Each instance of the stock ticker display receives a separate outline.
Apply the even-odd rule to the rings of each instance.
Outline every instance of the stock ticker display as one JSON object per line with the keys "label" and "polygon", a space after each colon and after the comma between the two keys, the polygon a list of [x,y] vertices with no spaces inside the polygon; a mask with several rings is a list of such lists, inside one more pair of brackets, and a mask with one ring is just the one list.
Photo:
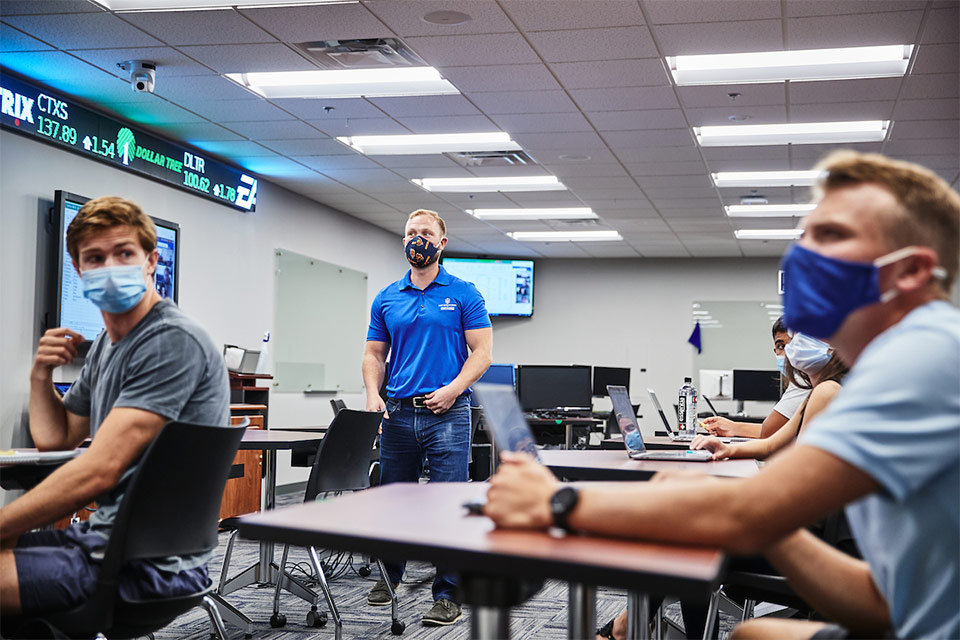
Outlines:
{"label": "stock ticker display", "polygon": [[257,179],[248,173],[209,157],[198,151],[155,136],[130,125],[93,111],[55,93],[3,73],[0,77],[0,124],[4,127],[71,150],[128,171],[147,176],[207,198],[250,212],[256,209]]}

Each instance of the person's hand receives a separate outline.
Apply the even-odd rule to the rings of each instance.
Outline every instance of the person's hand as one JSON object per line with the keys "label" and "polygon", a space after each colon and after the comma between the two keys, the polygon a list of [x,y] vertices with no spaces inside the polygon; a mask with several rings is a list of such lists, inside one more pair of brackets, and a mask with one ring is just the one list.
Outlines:
{"label": "person's hand", "polygon": [[559,483],[551,471],[526,454],[503,451],[501,455],[501,463],[497,472],[491,479],[483,514],[491,518],[499,528],[533,529],[545,529],[551,526],[553,521],[550,505],[550,500]]}
{"label": "person's hand", "polygon": [[366,411],[377,412],[383,412],[383,419],[389,419],[389,417],[385,407],[385,403],[379,395],[368,396],[366,406]]}
{"label": "person's hand", "polygon": [[732,436],[736,435],[734,422],[726,418],[718,416],[712,416],[702,421],[703,426],[711,435],[718,436]]}
{"label": "person's hand", "polygon": [[71,363],[77,355],[77,346],[86,340],[81,334],[68,328],[60,327],[46,331],[39,342],[31,374],[36,379],[45,380],[50,378],[54,368]]}
{"label": "person's hand", "polygon": [[460,395],[457,390],[448,385],[425,395],[425,406],[436,414],[441,414],[446,412],[454,403]]}
{"label": "person's hand", "polygon": [[714,460],[729,458],[733,451],[732,447],[724,443],[717,438],[712,436],[697,435],[691,443],[689,449],[696,450],[702,449],[711,452]]}

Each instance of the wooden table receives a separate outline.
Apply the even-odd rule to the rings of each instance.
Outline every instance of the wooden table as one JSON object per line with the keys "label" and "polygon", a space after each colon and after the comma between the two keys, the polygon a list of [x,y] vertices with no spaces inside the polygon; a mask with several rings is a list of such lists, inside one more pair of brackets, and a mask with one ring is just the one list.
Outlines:
{"label": "wooden table", "polygon": [[460,572],[465,602],[473,606],[471,634],[475,638],[501,638],[509,636],[509,607],[522,603],[529,595],[517,586],[520,581],[556,579],[570,581],[569,638],[593,637],[595,622],[595,589],[597,584],[630,589],[644,604],[648,600],[637,591],[707,599],[718,584],[725,564],[725,556],[720,550],[531,531],[496,530],[487,517],[467,515],[462,503],[484,494],[487,485],[479,483],[430,483],[423,485],[402,483],[387,485],[317,503],[304,504],[241,518],[240,535],[253,539],[368,553],[387,559],[423,559]]}
{"label": "wooden table", "polygon": [[627,457],[625,450],[594,450],[572,451],[551,449],[538,451],[541,461],[559,477],[582,480],[618,481],[647,480],[656,473],[662,471],[688,471],[721,477],[746,478],[756,474],[758,470],[756,461],[748,459],[728,460],[704,462],[633,460]]}

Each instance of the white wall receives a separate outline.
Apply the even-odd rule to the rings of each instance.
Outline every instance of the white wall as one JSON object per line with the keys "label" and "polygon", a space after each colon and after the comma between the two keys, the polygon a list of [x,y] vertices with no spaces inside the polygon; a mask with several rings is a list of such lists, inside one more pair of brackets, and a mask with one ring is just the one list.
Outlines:
{"label": "white wall", "polygon": [[[258,347],[263,332],[273,326],[273,248],[283,248],[366,272],[369,276],[369,301],[383,285],[402,276],[406,268],[399,239],[383,230],[265,182],[260,185],[256,214],[248,214],[3,130],[0,134],[0,346],[4,359],[0,389],[0,447],[20,444],[27,425],[28,375],[39,333],[36,298],[45,285],[36,281],[47,256],[38,256],[38,216],[46,214],[56,188],[87,196],[120,195],[139,203],[148,214],[180,223],[182,229],[180,306],[207,329],[215,342]],[[271,394],[270,427],[327,424],[332,416],[328,395]],[[307,479],[304,470],[279,469],[279,484]],[[362,407],[363,394],[342,395],[348,406]]]}

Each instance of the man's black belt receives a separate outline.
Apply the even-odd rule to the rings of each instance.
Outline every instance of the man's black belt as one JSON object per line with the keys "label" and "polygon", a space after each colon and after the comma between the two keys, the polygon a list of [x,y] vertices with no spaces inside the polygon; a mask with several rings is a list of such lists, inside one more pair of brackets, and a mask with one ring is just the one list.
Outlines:
{"label": "man's black belt", "polygon": [[391,398],[394,400],[400,402],[401,406],[404,406],[416,408],[427,408],[425,403],[426,401],[426,396],[412,396],[414,397],[400,398]]}

